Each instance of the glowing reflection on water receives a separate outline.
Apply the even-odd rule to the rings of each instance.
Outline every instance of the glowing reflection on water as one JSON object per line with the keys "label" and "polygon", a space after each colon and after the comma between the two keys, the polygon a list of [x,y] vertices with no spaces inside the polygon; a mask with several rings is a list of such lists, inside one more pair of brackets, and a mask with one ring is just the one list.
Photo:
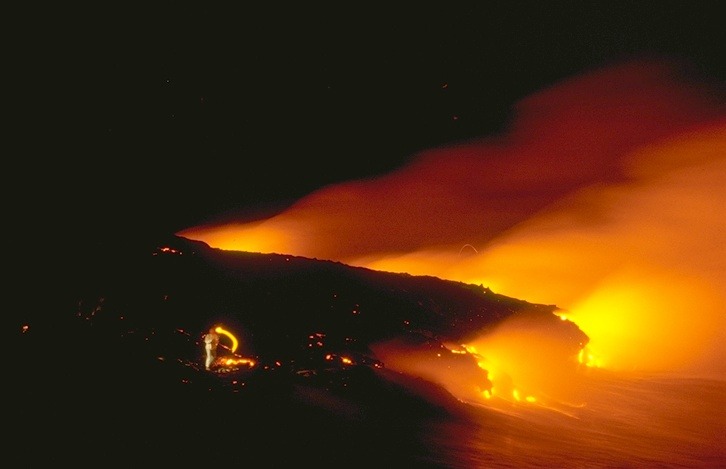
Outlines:
{"label": "glowing reflection on water", "polygon": [[425,438],[439,449],[435,463],[450,468],[493,467],[685,467],[694,468],[726,467],[726,383],[708,380],[614,374],[597,370],[587,377],[582,389],[586,405],[571,407],[569,415],[530,406],[497,404],[472,406],[472,425],[453,422],[433,422]]}

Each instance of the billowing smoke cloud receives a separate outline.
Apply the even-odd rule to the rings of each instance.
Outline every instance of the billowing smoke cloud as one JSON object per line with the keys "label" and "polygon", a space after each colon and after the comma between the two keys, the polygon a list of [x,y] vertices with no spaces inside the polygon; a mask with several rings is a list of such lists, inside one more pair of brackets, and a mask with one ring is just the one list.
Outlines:
{"label": "billowing smoke cloud", "polygon": [[280,253],[332,260],[379,270],[434,276],[487,286],[498,293],[561,307],[590,337],[593,354],[602,366],[615,369],[684,371],[725,377],[724,346],[726,335],[726,223],[722,213],[726,205],[726,125],[721,91],[692,80],[676,63],[631,62],[570,79],[525,99],[516,106],[511,127],[503,134],[421,153],[410,165],[382,177],[333,185],[308,195],[284,213],[264,221],[196,227],[177,233],[222,249]]}

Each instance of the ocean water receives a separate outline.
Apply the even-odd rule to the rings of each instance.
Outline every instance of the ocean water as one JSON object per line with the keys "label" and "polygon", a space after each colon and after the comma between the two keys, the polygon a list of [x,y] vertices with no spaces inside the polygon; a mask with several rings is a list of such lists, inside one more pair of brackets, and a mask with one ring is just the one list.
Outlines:
{"label": "ocean water", "polygon": [[[317,387],[297,387],[282,400],[268,399],[265,404],[245,404],[250,412],[226,413],[222,428],[236,428],[239,433],[219,433],[212,447],[236,449],[218,453],[218,463],[233,466],[254,462],[253,467],[290,467],[302,462],[319,467],[462,469],[485,468],[726,468],[726,382],[712,380],[593,373],[580,382],[574,402],[550,402],[546,405],[495,400],[483,402],[459,402],[454,405],[435,394],[432,405],[416,400],[378,391],[360,391],[359,395],[342,393],[334,395]],[[241,401],[229,403],[240,411],[245,398],[240,395]]]}
{"label": "ocean water", "polygon": [[461,402],[439,388],[411,391],[386,377],[380,380],[363,377],[364,386],[353,384],[330,390],[323,383],[265,380],[259,387],[239,380],[233,389],[219,387],[215,376],[202,375],[210,384],[154,379],[157,375],[125,380],[113,371],[100,380],[98,374],[29,374],[23,379],[24,390],[9,409],[13,426],[9,442],[8,467],[54,467],[71,463],[76,467],[229,467],[286,468],[300,466],[323,468],[411,468],[434,469],[529,468],[726,468],[726,382],[714,380],[592,373],[580,381],[570,400],[553,400],[544,405],[494,399],[480,402]]}
{"label": "ocean water", "polygon": [[430,421],[427,430],[420,435],[434,449],[427,457],[427,463],[444,468],[521,468],[525,467],[560,468],[726,468],[726,383],[720,381],[652,376],[638,376],[601,373],[589,376],[582,382],[578,402],[558,405],[552,408],[506,403],[470,406],[470,418],[465,422]]}

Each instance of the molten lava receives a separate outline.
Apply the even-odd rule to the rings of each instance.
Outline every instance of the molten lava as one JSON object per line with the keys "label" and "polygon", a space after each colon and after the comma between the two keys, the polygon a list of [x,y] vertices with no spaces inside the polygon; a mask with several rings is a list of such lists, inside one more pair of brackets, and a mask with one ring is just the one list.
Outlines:
{"label": "molten lava", "polygon": [[[725,378],[726,310],[726,189],[726,122],[721,91],[682,72],[681,63],[631,62],[566,80],[521,101],[508,132],[476,141],[423,151],[410,165],[379,178],[342,183],[316,191],[278,215],[267,220],[192,227],[177,234],[226,250],[273,252],[337,261],[378,270],[433,276],[487,286],[498,293],[558,307],[591,338],[579,361],[616,370],[669,371]],[[495,366],[520,380],[516,385],[554,387],[530,358],[557,352],[545,336],[534,340],[540,353],[520,344],[534,339],[505,324],[501,329],[471,344]],[[516,390],[515,399],[527,399],[526,391]]]}

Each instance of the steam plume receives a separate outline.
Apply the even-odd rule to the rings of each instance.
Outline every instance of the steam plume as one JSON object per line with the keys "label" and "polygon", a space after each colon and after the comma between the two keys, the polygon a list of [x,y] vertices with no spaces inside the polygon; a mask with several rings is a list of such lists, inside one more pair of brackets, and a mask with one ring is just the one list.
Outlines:
{"label": "steam plume", "polygon": [[726,377],[723,349],[726,337],[726,223],[722,212],[726,206],[726,128],[721,91],[689,77],[677,63],[629,62],[564,81],[519,102],[509,129],[503,134],[422,152],[410,165],[379,178],[341,183],[312,193],[281,214],[259,222],[192,227],[177,234],[223,249],[282,253],[337,261],[379,270],[425,275],[484,285],[497,292],[531,301],[559,305],[588,335],[600,365],[615,369],[668,370]]}

